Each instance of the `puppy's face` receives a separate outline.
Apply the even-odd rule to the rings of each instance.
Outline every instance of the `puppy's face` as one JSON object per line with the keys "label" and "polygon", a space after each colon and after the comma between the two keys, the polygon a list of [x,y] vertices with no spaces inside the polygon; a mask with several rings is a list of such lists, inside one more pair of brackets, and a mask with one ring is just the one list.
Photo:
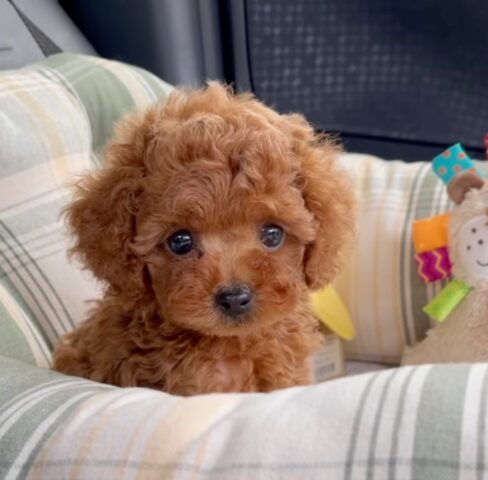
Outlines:
{"label": "puppy's face", "polygon": [[355,197],[347,177],[335,163],[336,150],[330,141],[317,138],[309,125],[300,116],[280,116],[248,95],[233,96],[220,85],[212,84],[207,89],[173,94],[164,106],[156,106],[121,123],[106,153],[107,167],[80,186],[78,198],[67,210],[69,224],[77,241],[74,249],[94,273],[108,284],[112,292],[122,297],[136,299],[152,295],[157,301],[164,321],[211,335],[234,335],[258,329],[291,315],[304,299],[309,288],[318,288],[332,280],[342,266],[344,249],[354,237],[355,219]]}
{"label": "puppy's face", "polygon": [[267,179],[267,173],[274,177],[269,163],[283,161],[271,152],[255,152],[244,161],[245,152],[241,152],[240,168],[232,168],[224,156],[219,160],[196,156],[183,170],[173,174],[165,182],[156,170],[148,180],[146,209],[141,210],[135,243],[148,268],[151,284],[164,316],[169,321],[184,327],[210,334],[223,335],[234,335],[244,331],[252,331],[292,313],[302,299],[306,288],[303,266],[305,248],[315,237],[314,218],[306,208],[300,189],[294,184],[295,176],[292,170],[279,176],[279,182]]}

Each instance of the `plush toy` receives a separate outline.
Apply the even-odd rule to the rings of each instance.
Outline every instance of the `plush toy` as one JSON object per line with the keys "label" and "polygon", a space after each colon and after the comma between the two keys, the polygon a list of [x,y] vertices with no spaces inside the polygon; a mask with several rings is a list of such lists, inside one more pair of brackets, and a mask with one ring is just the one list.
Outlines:
{"label": "plush toy", "polygon": [[425,339],[415,346],[405,348],[402,364],[488,361],[488,186],[478,173],[463,151],[458,150],[456,145],[442,154],[444,164],[434,161],[434,169],[447,185],[447,191],[455,206],[447,221],[448,260],[452,265],[452,270],[448,272],[452,279],[442,292],[424,309],[438,323],[428,331]]}

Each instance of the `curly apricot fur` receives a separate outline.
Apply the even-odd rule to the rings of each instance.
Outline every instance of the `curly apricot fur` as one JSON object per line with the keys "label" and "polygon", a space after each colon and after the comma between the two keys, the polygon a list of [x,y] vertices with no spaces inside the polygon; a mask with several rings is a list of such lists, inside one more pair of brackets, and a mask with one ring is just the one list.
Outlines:
{"label": "curly apricot fur", "polygon": [[[98,301],[89,318],[61,340],[54,354],[54,368],[62,372],[122,386],[145,386],[184,395],[208,392],[265,391],[311,382],[310,357],[321,341],[308,301],[309,290],[324,286],[336,276],[343,263],[345,250],[355,235],[355,197],[347,176],[336,164],[337,145],[326,137],[316,135],[310,125],[299,115],[279,115],[248,94],[236,95],[216,82],[201,90],[176,90],[166,103],[156,104],[144,112],[131,114],[120,122],[105,153],[105,167],[80,182],[74,202],[66,209],[67,221],[75,240],[73,251],[106,287],[104,297]],[[218,289],[235,281],[246,283],[254,293],[254,307],[242,320],[230,321],[215,307],[214,296]],[[197,245],[189,254],[179,257],[170,252],[165,242],[170,234],[182,228],[192,231]],[[281,225],[286,233],[284,244],[273,252],[260,243],[259,226],[271,222]]]}

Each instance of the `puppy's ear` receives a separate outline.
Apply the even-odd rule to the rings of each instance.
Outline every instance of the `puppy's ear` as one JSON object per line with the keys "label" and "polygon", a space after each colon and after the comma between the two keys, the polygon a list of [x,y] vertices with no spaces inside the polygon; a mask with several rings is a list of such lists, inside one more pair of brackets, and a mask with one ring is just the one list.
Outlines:
{"label": "puppy's ear", "polygon": [[448,184],[447,189],[448,194],[455,204],[459,204],[462,203],[466,195],[466,193],[472,189],[481,189],[485,182],[475,171],[467,170],[456,175],[452,181]]}
{"label": "puppy's ear", "polygon": [[105,282],[113,289],[125,292],[130,295],[139,293],[143,287],[143,263],[131,250],[130,246],[135,234],[135,218],[142,191],[142,181],[144,174],[143,158],[145,141],[144,117],[132,115],[123,120],[116,128],[115,134],[104,155],[105,166],[94,174],[83,179],[76,187],[75,199],[64,211],[67,224],[75,242],[71,252],[77,255],[85,265],[96,277]]}
{"label": "puppy's ear", "polygon": [[343,266],[347,249],[355,239],[356,225],[356,194],[352,183],[346,172],[337,163],[336,158],[341,150],[331,138],[316,135],[310,125],[299,115],[290,115],[286,117],[290,123],[292,134],[296,141],[295,152],[301,161],[300,187],[307,209],[314,215],[316,222],[316,237],[313,243],[307,246],[304,258],[304,271],[306,281],[310,289],[318,289],[331,282]]}

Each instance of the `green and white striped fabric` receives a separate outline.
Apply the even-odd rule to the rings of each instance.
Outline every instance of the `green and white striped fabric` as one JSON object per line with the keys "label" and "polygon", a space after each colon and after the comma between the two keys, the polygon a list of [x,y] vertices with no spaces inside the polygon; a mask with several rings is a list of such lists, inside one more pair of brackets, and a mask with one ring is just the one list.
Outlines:
{"label": "green and white striped fabric", "polygon": [[[378,158],[366,155],[350,154],[342,156],[342,161],[355,177],[360,199],[360,221],[358,242],[345,269],[336,282],[336,288],[348,306],[358,332],[354,340],[346,343],[346,352],[351,359],[398,365],[405,344],[413,344],[422,339],[430,325],[429,317],[421,310],[444,286],[441,282],[426,285],[418,275],[415,263],[411,233],[413,220],[448,212],[451,208],[444,184],[432,172],[430,163],[422,162],[408,164],[400,161],[386,162]],[[477,167],[486,174],[488,169],[484,162],[480,162]]]}
{"label": "green and white striped fabric", "polygon": [[221,394],[182,398],[144,389],[119,389],[61,375],[9,359],[0,358],[0,478],[11,479],[190,479],[205,478],[233,480],[241,479],[420,480],[476,480],[488,477],[487,446],[488,364],[467,365],[407,367],[341,379],[310,387],[300,387],[267,394]]}
{"label": "green and white striped fabric", "polygon": [[85,317],[89,302],[100,295],[98,286],[78,265],[68,262],[66,255],[68,246],[60,211],[69,199],[69,187],[81,173],[98,165],[97,154],[108,138],[115,122],[128,111],[142,108],[169,94],[171,87],[146,71],[120,63],[97,58],[66,54],[60,54],[25,69],[0,73],[0,343],[0,354],[45,366],[50,363],[50,352],[58,337]]}
{"label": "green and white striped fabric", "polygon": [[68,54],[58,54],[50,57],[46,60],[30,67],[52,81],[66,88],[78,101],[78,105],[85,112],[90,123],[93,149],[98,152],[104,145],[111,134],[114,123],[129,111],[142,109],[162,98],[166,98],[171,91],[172,87],[147,71],[127,64],[108,60],[102,58]]}

